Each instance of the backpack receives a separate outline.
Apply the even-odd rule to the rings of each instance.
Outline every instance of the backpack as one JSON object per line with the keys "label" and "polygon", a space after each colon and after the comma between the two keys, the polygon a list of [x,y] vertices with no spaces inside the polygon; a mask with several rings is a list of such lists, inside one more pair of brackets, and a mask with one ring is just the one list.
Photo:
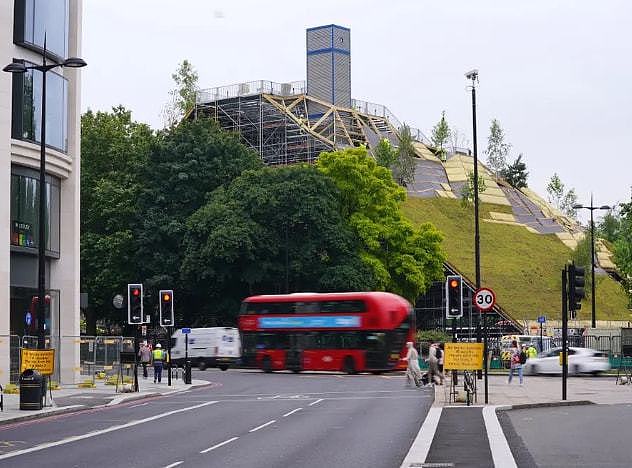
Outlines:
{"label": "backpack", "polygon": [[442,358],[443,352],[439,347],[437,347],[435,352],[437,360],[440,360]]}
{"label": "backpack", "polygon": [[520,354],[519,358],[520,364],[525,364],[527,361],[527,354],[523,351],[521,351]]}

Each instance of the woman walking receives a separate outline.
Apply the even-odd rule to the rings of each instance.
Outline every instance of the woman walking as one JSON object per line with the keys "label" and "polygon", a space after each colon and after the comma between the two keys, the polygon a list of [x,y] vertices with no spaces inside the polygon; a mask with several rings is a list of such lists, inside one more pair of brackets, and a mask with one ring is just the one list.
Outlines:
{"label": "woman walking", "polygon": [[407,384],[410,385],[411,377],[417,387],[421,386],[421,381],[422,375],[421,370],[419,366],[419,355],[412,342],[406,342],[407,350],[407,354],[404,359],[408,364],[406,374]]}
{"label": "woman walking", "polygon": [[515,369],[518,373],[520,385],[524,384],[523,383],[523,371],[521,359],[521,351],[518,345],[516,340],[512,341],[510,364],[510,370],[509,374],[508,383],[511,384],[514,372]]}

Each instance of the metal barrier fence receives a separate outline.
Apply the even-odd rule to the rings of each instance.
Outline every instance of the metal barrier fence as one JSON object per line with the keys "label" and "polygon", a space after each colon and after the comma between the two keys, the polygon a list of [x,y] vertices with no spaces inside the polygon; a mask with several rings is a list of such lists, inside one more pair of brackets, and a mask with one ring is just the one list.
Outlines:
{"label": "metal barrier fence", "polygon": [[[74,384],[88,381],[93,383],[99,374],[106,379],[111,376],[120,374],[130,375],[132,368],[130,364],[120,365],[120,351],[134,352],[134,338],[118,336],[64,336],[51,338],[47,336],[45,344],[46,348],[55,348],[55,371],[51,378],[53,382],[64,384]],[[36,349],[38,343],[37,336],[26,335],[21,337],[16,335],[0,336],[0,346],[8,343],[9,367],[9,382],[15,384],[19,382],[20,368],[20,348]]]}

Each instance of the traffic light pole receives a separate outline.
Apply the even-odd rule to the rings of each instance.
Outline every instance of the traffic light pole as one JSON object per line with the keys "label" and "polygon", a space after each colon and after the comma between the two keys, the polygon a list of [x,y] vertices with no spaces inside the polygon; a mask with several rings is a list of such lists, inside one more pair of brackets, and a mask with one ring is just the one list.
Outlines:
{"label": "traffic light pole", "polygon": [[168,386],[172,385],[172,375],[171,368],[172,370],[171,359],[171,337],[173,334],[172,327],[168,327],[168,334],[169,332],[168,339],[169,339],[168,346],[168,367],[167,365],[168,371]]}
{"label": "traffic light pole", "polygon": [[[567,396],[567,375],[568,371],[567,352],[568,315],[567,314],[567,290],[569,285],[567,283],[567,266],[562,271],[562,349],[562,353],[561,357],[562,361],[562,400],[566,400]],[[570,287],[574,287],[571,284]]]}
{"label": "traffic light pole", "polygon": [[135,325],[135,329],[134,352],[135,357],[134,366],[134,391],[139,393],[138,370],[138,364],[139,342],[139,329],[140,325]]}

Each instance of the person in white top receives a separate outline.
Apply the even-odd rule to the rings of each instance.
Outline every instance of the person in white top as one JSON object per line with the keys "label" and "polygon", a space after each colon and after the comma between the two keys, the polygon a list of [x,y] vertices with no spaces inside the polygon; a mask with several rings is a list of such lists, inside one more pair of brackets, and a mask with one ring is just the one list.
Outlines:
{"label": "person in white top", "polygon": [[419,366],[419,355],[412,342],[406,342],[407,350],[407,354],[404,359],[408,364],[406,374],[407,384],[410,385],[411,379],[414,381],[416,386],[421,386],[421,382],[422,376],[421,370]]}

